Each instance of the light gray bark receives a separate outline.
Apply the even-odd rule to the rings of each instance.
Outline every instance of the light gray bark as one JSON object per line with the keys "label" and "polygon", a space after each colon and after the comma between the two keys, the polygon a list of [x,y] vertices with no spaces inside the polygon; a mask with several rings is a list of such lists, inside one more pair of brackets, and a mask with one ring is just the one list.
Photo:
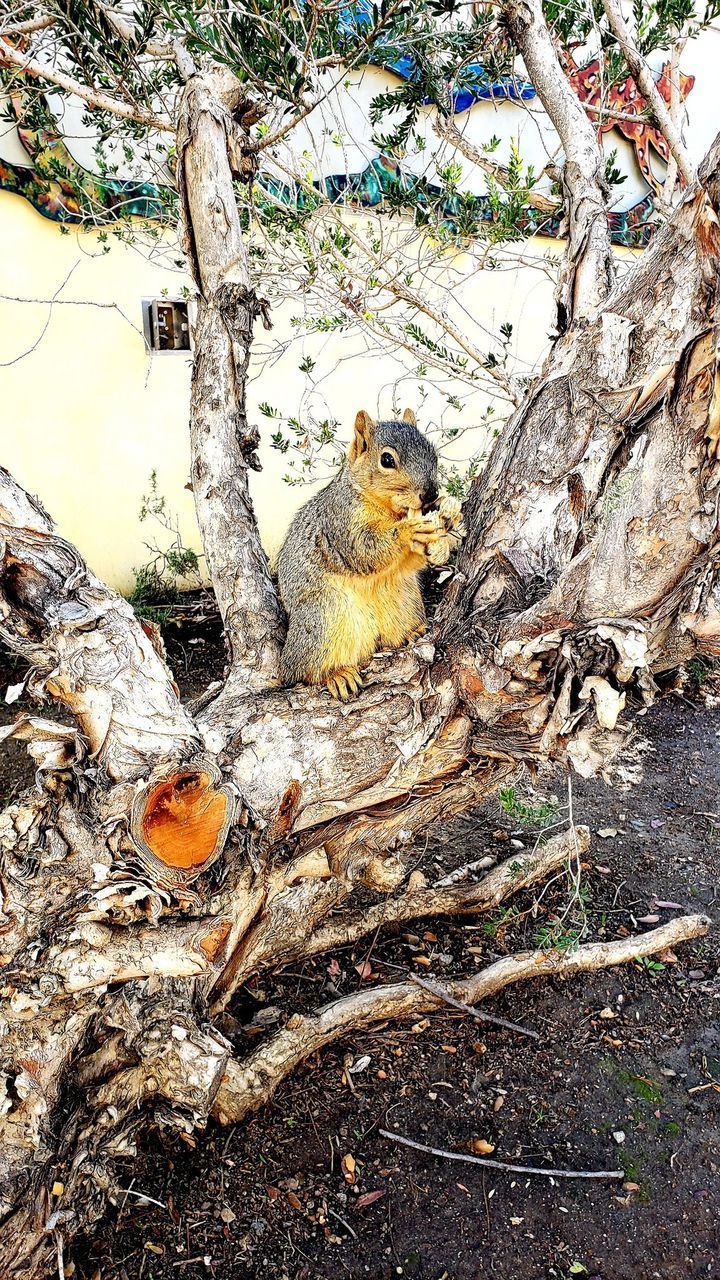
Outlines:
{"label": "light gray bark", "polygon": [[[440,909],[477,910],[544,875],[554,857],[578,857],[584,836],[492,873],[489,885],[432,886],[410,875],[412,842],[434,816],[460,811],[489,794],[525,760],[570,762],[582,772],[605,771],[626,742],[626,694],[652,699],[654,671],[694,652],[720,651],[717,502],[720,405],[715,330],[720,241],[717,218],[719,142],[672,221],[628,277],[559,341],[524,405],[504,434],[466,506],[469,535],[436,631],[411,649],[373,661],[365,691],[354,705],[339,705],[318,689],[271,689],[280,617],[246,497],[242,431],[238,430],[251,307],[232,221],[222,233],[232,189],[225,90],[192,76],[184,92],[180,162],[188,228],[202,292],[192,418],[203,534],[231,635],[234,666],[222,697],[192,718],[181,706],[164,661],[126,604],[96,581],[39,507],[5,474],[0,476],[2,636],[38,670],[31,685],[71,711],[81,732],[25,716],[15,728],[41,764],[38,794],[11,805],[0,818],[3,897],[2,1088],[0,1274],[34,1280],[49,1264],[53,1229],[72,1232],[101,1211],[117,1154],[129,1150],[149,1104],[169,1123],[187,1127],[247,1113],[310,1049],[379,1017],[427,1007],[428,992],[392,991],[290,1023],[266,1049],[235,1065],[223,1035],[210,1023],[246,976],[375,929],[380,914],[400,921]],[[561,971],[553,954],[514,958],[460,993],[477,999],[528,973]],[[203,845],[208,825],[225,840],[211,873],[170,856]],[[59,1125],[64,1089],[76,1072],[86,1091],[67,1125]],[[668,944],[668,931],[622,943],[621,960]],[[676,922],[672,941],[701,935],[707,922],[693,916]],[[617,961],[618,953],[600,949],[584,957],[585,968]],[[58,1204],[47,1193],[59,1172],[65,1188]],[[147,849],[174,873],[155,877]],[[218,185],[203,185],[208,166]]]}
{"label": "light gray bark", "polygon": [[258,314],[268,317],[252,286],[233,185],[233,169],[242,170],[242,146],[247,140],[247,126],[238,123],[223,104],[224,77],[207,73],[191,76],[181,96],[178,115],[178,186],[181,198],[183,242],[198,289],[191,402],[192,486],[203,545],[230,649],[230,686],[234,692],[258,691],[276,683],[283,628],[282,613],[259,536],[248,484],[248,468],[257,469],[258,430],[246,420],[245,386],[254,321]]}
{"label": "light gray bark", "polygon": [[649,65],[640,53],[623,16],[619,0],[603,0],[603,7],[611,30],[617,39],[627,64],[636,83],[647,103],[653,118],[668,144],[673,159],[686,183],[691,183],[694,177],[694,168],[682,139],[681,132],[670,108],[666,103],[658,89]]}
{"label": "light gray bark", "polygon": [[529,76],[559,136],[564,151],[563,182],[566,194],[568,242],[557,289],[558,331],[562,334],[570,325],[591,317],[606,298],[614,280],[614,268],[607,214],[607,190],[604,174],[604,159],[596,131],[566,78],[545,21],[540,0],[503,0],[502,7],[512,37],[521,53]]}

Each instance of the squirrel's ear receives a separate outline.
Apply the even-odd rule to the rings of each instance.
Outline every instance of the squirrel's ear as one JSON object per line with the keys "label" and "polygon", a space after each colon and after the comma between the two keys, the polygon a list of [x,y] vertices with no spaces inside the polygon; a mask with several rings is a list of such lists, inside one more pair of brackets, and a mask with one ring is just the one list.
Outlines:
{"label": "squirrel's ear", "polygon": [[353,464],[369,447],[374,426],[373,420],[367,412],[361,410],[357,413],[354,425],[354,437],[349,449],[348,460]]}
{"label": "squirrel's ear", "polygon": [[402,421],[416,427],[416,418],[415,414],[411,408],[406,408],[403,414]]}

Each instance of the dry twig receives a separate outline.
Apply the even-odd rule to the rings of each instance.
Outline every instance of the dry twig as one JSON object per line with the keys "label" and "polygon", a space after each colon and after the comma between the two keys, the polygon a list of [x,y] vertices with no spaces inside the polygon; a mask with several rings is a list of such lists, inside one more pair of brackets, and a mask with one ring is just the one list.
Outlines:
{"label": "dry twig", "polygon": [[616,1180],[622,1179],[625,1175],[623,1170],[591,1171],[548,1169],[499,1161],[491,1158],[474,1156],[468,1153],[452,1151],[423,1144],[396,1133],[380,1129],[379,1134],[385,1138],[425,1153],[452,1160],[475,1164],[508,1172],[562,1178],[574,1178]]}

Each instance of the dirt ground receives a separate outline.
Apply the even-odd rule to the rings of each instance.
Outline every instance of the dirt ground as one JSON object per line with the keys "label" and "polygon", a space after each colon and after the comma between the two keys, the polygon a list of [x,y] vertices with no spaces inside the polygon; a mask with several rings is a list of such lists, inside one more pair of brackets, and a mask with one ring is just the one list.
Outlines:
{"label": "dirt ground", "polygon": [[[117,1205],[72,1257],[67,1280],[217,1280],[416,1277],[420,1280],[559,1280],[576,1276],[607,1280],[669,1280],[720,1275],[720,996],[718,932],[650,966],[640,964],[583,978],[516,986],[486,1007],[539,1032],[538,1041],[447,1011],[352,1037],[307,1065],[279,1089],[271,1106],[235,1130],[210,1129],[194,1146],[148,1129],[137,1161],[119,1170]],[[518,897],[513,910],[459,924],[445,919],[372,940],[249,984],[232,1009],[239,1052],[298,1007],[313,1008],[366,982],[398,977],[397,967],[436,977],[467,971],[549,936],[567,946],[584,928],[593,940],[641,929],[684,908],[716,914],[720,829],[720,713],[703,700],[673,693],[637,722],[647,741],[642,784],[627,792],[575,780],[573,817],[594,832],[578,894],[561,875],[541,895]],[[520,783],[513,798],[432,830],[417,862],[434,879],[445,869],[534,842],[541,819],[567,821],[565,777],[555,776],[535,784],[544,797],[556,793],[560,810],[538,815],[538,797]],[[379,1135],[381,1127],[444,1150],[467,1152],[470,1141],[484,1139],[499,1161],[589,1171],[623,1169],[623,1183],[509,1174],[413,1151]],[[216,633],[200,631],[169,641],[174,668],[185,692],[194,692],[223,667]],[[3,789],[5,802],[28,774],[22,757],[4,748]],[[3,686],[18,677],[5,670]]]}

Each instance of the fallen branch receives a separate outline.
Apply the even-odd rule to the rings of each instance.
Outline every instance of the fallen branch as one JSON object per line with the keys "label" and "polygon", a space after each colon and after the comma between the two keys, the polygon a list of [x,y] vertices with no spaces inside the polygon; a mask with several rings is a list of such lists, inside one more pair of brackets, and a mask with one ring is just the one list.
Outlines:
{"label": "fallen branch", "polygon": [[[268,1102],[283,1079],[306,1058],[346,1034],[366,1029],[378,1022],[426,1012],[433,1008],[438,997],[411,981],[371,988],[332,1002],[311,1015],[292,1014],[285,1027],[241,1061],[229,1060],[211,1112],[221,1124],[235,1123]],[[516,982],[543,976],[561,977],[608,968],[676,946],[682,942],[705,935],[711,923],[706,915],[684,915],[642,935],[582,946],[572,953],[542,950],[504,957],[478,973],[447,984],[453,997],[468,1004],[477,1004]]]}
{"label": "fallen branch", "polygon": [[540,1037],[537,1032],[505,1019],[488,1014],[454,997],[444,988],[437,986],[416,974],[412,973],[408,975],[411,981],[450,1006],[459,1010],[477,1019],[494,1024],[539,1041]]}
{"label": "fallen branch", "polygon": [[561,1178],[573,1178],[619,1180],[626,1176],[623,1170],[594,1171],[550,1169],[504,1162],[492,1159],[430,1146],[384,1129],[378,1129],[380,1136],[425,1153],[452,1160],[475,1164],[504,1171],[532,1175]]}

